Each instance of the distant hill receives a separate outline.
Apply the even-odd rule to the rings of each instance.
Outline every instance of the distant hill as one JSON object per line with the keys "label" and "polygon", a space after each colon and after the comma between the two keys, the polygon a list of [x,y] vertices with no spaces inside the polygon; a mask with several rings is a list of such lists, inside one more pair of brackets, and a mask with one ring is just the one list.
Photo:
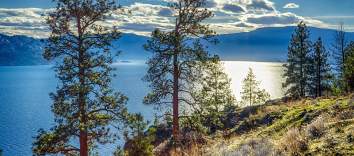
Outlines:
{"label": "distant hill", "polygon": [[[223,60],[238,60],[261,61],[285,61],[287,53],[287,48],[291,35],[294,31],[294,27],[278,27],[276,28],[263,28],[248,32],[221,35],[217,36],[220,42],[216,45],[209,45],[209,51],[216,54],[220,55]],[[45,64],[49,63],[42,58],[43,46],[45,44],[38,39],[24,36],[8,36],[0,34],[0,66],[9,65],[32,65]],[[150,54],[143,49],[143,45],[149,38],[149,37],[132,34],[123,34],[122,38],[114,42],[115,49],[122,52],[118,60],[146,60]],[[321,36],[328,48],[333,39],[334,30],[327,29],[313,28],[311,26],[310,31],[312,40],[313,40]],[[347,33],[348,40],[354,40],[354,33]]]}
{"label": "distant hill", "polygon": [[43,50],[43,44],[40,40],[29,37],[23,36],[8,36],[0,34],[0,65],[3,66],[9,66],[18,65],[16,66],[25,65],[33,65],[46,64],[47,62],[43,59],[41,54]]}
{"label": "distant hill", "polygon": [[[229,34],[221,35],[218,37],[220,42],[217,46],[212,46],[210,51],[214,51],[220,55],[223,60],[237,60],[260,61],[282,61],[286,60],[287,56],[287,50],[288,46],[291,36],[294,31],[295,27],[283,27],[279,28],[263,28],[248,32]],[[332,43],[335,31],[330,29],[322,29],[318,28],[310,27],[310,35],[312,42],[320,36],[327,47],[329,51]],[[354,33],[348,31],[347,36],[347,40],[354,40]]]}

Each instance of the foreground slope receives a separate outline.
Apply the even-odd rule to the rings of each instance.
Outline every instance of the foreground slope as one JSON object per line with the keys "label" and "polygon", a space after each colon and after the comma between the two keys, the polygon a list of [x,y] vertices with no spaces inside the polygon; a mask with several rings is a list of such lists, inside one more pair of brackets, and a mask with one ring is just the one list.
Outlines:
{"label": "foreground slope", "polygon": [[239,113],[243,113],[247,109],[248,117],[242,118],[228,134],[227,139],[224,137],[209,139],[208,144],[202,147],[203,155],[243,155],[247,154],[256,155],[344,155],[354,155],[354,95],[350,95],[352,96],[314,99],[305,99],[297,101],[281,102],[276,102],[250,108],[241,109]]}

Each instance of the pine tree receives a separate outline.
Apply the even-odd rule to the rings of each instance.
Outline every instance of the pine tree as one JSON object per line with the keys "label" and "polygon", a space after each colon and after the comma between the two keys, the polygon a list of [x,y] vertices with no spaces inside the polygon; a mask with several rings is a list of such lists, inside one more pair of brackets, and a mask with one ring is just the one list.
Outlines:
{"label": "pine tree", "polygon": [[149,66],[148,72],[144,79],[150,83],[151,93],[146,96],[143,103],[150,104],[155,104],[162,106],[165,104],[172,104],[173,126],[173,136],[174,140],[179,140],[179,105],[182,103],[188,103],[188,100],[184,94],[189,94],[188,86],[195,81],[197,72],[196,72],[195,68],[197,61],[202,61],[208,58],[208,54],[205,50],[199,39],[195,39],[195,37],[206,39],[208,40],[213,33],[207,25],[202,25],[201,22],[206,19],[212,16],[211,12],[204,8],[205,0],[179,0],[176,2],[169,5],[175,14],[176,19],[173,31],[164,32],[158,29],[152,32],[152,37],[145,46],[146,50],[150,51],[154,54],[147,63]]}
{"label": "pine tree", "polygon": [[337,76],[339,81],[339,85],[341,89],[343,92],[347,92],[348,91],[346,87],[349,84],[346,84],[346,81],[344,75],[344,66],[346,58],[346,53],[345,49],[347,45],[346,32],[345,34],[344,28],[344,24],[342,23],[340,23],[339,27],[336,32],[334,36],[334,42],[332,45],[332,51],[335,61],[336,68],[335,68],[337,72]]}
{"label": "pine tree", "polygon": [[348,45],[345,50],[345,55],[346,53],[344,64],[344,76],[347,86],[346,87],[349,93],[354,91],[354,41],[351,41]]}
{"label": "pine tree", "polygon": [[318,97],[322,96],[323,91],[327,90],[327,92],[330,88],[331,72],[330,64],[329,66],[328,59],[328,54],[322,42],[321,38],[317,38],[319,39],[314,43],[313,48],[313,54],[312,58],[314,66],[313,65],[313,70],[311,80],[313,90],[312,93],[313,96]]}
{"label": "pine tree", "polygon": [[111,41],[119,38],[119,33],[114,29],[106,28],[96,23],[105,19],[107,14],[116,9],[114,1],[102,0],[56,0],[57,4],[56,10],[50,14],[47,20],[51,30],[51,34],[43,56],[48,60],[54,60],[56,63],[55,67],[56,75],[60,82],[55,93],[51,93],[51,99],[53,100],[52,111],[54,114],[56,125],[48,131],[40,130],[33,145],[33,153],[37,155],[58,154],[88,156],[90,151],[98,144],[103,144],[111,142],[116,138],[115,133],[110,130],[114,123],[118,122],[116,126],[125,121],[127,113],[125,106],[127,97],[118,92],[114,92],[110,87],[112,69],[110,65],[113,61],[113,56],[110,51]]}
{"label": "pine tree", "polygon": [[311,61],[311,48],[312,46],[309,37],[309,32],[305,23],[304,22],[300,22],[292,35],[292,36],[288,50],[288,55],[287,64],[284,64],[285,70],[284,76],[286,80],[283,86],[287,90],[285,94],[294,98],[299,98],[304,97],[309,95],[309,91],[311,91],[311,87],[309,81],[309,77],[311,74],[311,70],[312,66]]}
{"label": "pine tree", "polygon": [[204,62],[202,66],[203,70],[202,77],[199,84],[201,87],[197,89],[192,95],[193,99],[195,100],[192,109],[196,115],[201,116],[200,118],[208,127],[210,132],[214,132],[218,128],[224,127],[221,120],[224,115],[224,109],[231,106],[235,105],[236,100],[230,87],[231,78],[230,80],[227,75],[224,71],[223,65],[219,58],[220,57],[215,56],[208,61]]}
{"label": "pine tree", "polygon": [[249,68],[249,69],[248,73],[246,77],[243,81],[243,83],[241,95],[242,103],[245,105],[249,104],[248,105],[250,106],[255,104],[259,104],[263,103],[269,99],[270,97],[269,93],[266,92],[265,89],[260,89],[259,86],[260,82],[256,80],[256,77],[253,72],[252,68]]}

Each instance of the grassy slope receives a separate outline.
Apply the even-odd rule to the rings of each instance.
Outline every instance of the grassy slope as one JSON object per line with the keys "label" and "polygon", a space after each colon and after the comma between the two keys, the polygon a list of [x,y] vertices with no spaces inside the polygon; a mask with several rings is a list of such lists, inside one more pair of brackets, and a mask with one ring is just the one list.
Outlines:
{"label": "grassy slope", "polygon": [[[354,132],[354,95],[336,98],[306,99],[290,102],[279,102],[256,107],[251,110],[249,116],[241,119],[235,127],[231,131],[229,138],[210,139],[209,143],[204,148],[206,155],[223,155],[237,153],[244,144],[251,138],[258,138],[267,139],[275,150],[281,151],[282,142],[286,144],[288,140],[283,141],[284,136],[290,128],[299,128],[301,135],[306,136],[306,126],[311,123],[319,117],[323,117],[325,128],[323,133],[320,137],[315,139],[306,137],[305,138],[308,145],[306,150],[301,152],[304,154],[319,155],[332,155],[336,154],[345,155],[354,155],[354,144],[353,140]],[[282,154],[287,155],[290,153],[282,151]],[[241,114],[244,110],[240,110]]]}

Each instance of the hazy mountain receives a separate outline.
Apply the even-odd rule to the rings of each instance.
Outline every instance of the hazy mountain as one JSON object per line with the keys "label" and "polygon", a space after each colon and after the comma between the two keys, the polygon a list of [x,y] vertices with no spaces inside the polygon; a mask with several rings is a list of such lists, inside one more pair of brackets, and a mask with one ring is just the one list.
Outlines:
{"label": "hazy mountain", "polygon": [[[281,28],[264,28],[248,32],[220,35],[216,37],[219,39],[219,44],[215,45],[209,45],[209,51],[220,55],[223,60],[239,60],[262,61],[284,61],[286,58],[288,44],[295,27],[283,27]],[[23,36],[12,36],[0,35],[0,65],[30,65],[45,64],[47,63],[41,56],[44,44],[39,39]],[[143,44],[147,42],[148,37],[131,34],[123,34],[122,38],[114,42],[115,48],[118,51],[122,51],[119,60],[145,60],[149,56],[148,52],[144,51]],[[313,41],[318,37],[322,37],[328,49],[333,41],[334,30],[315,28],[310,28],[310,34]],[[354,33],[347,33],[348,40],[354,40]]]}
{"label": "hazy mountain", "polygon": [[[220,42],[217,46],[212,46],[211,50],[216,52],[218,54],[225,60],[240,60],[263,61],[282,61],[286,60],[287,54],[287,49],[291,36],[294,31],[295,27],[284,27],[280,28],[265,28],[259,29],[249,32],[221,35],[218,37]],[[334,30],[327,29],[323,29],[310,27],[310,34],[311,40],[315,40],[319,37],[321,37],[327,47],[327,50],[330,50],[333,39],[335,32]],[[347,40],[354,40],[354,33],[347,32]]]}
{"label": "hazy mountain", "polygon": [[7,65],[11,66],[12,65],[32,65],[45,64],[46,62],[42,57],[41,52],[42,54],[43,48],[42,50],[43,44],[40,40],[29,37],[23,36],[11,36],[1,35],[0,33],[0,65],[2,66]]}

